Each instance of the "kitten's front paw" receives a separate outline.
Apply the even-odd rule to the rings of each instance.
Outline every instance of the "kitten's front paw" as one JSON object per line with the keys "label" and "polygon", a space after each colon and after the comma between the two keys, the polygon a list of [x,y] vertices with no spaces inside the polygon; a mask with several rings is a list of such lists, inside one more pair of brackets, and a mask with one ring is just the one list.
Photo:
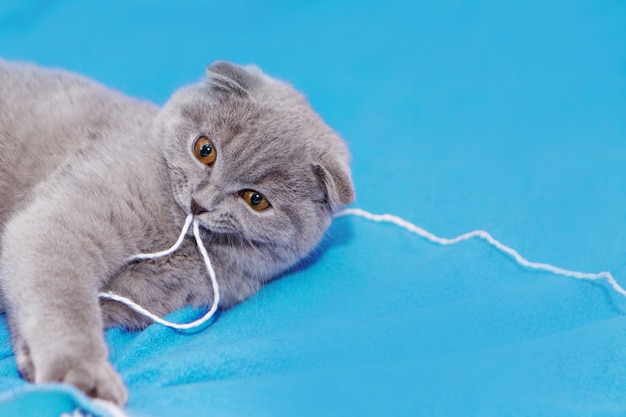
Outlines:
{"label": "kitten's front paw", "polygon": [[121,406],[125,405],[128,397],[126,389],[121,379],[112,367],[107,361],[94,362],[86,361],[78,361],[58,360],[46,369],[36,369],[36,383],[60,382],[70,384],[78,388],[92,398],[97,398],[113,402]]}

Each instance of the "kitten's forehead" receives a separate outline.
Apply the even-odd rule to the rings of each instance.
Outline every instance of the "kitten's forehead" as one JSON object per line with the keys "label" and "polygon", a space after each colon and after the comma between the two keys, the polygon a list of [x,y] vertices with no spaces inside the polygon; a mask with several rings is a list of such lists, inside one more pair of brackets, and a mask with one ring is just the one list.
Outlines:
{"label": "kitten's forehead", "polygon": [[221,140],[224,147],[239,154],[252,152],[256,154],[268,152],[275,157],[295,157],[309,152],[313,145],[319,145],[331,131],[308,106],[287,107],[283,105],[277,106],[242,101],[227,104],[219,111],[215,126],[222,134]]}
{"label": "kitten's forehead", "polygon": [[316,161],[320,142],[324,141],[329,130],[309,109],[291,109],[284,106],[272,106],[242,101],[223,104],[213,127],[217,130],[222,170],[223,180],[248,186],[260,185],[275,189],[303,189],[314,185],[313,165]]}

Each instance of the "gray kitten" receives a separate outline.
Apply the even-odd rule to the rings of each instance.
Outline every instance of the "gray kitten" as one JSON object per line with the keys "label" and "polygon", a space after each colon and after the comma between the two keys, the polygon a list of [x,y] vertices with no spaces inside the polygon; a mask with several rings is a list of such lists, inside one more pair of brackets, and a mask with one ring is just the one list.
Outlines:
{"label": "gray kitten", "polygon": [[347,149],[341,139],[327,126],[293,88],[262,73],[258,68],[217,62],[208,67],[208,79],[178,90],[163,108],[124,96],[76,74],[0,61],[0,283],[20,373],[31,382],[68,382],[92,396],[124,404],[128,396],[122,382],[110,365],[102,328],[115,325],[138,330],[151,323],[118,302],[98,300],[99,291],[110,291],[130,298],[160,316],[189,304],[210,306],[213,298],[211,284],[192,236],[187,236],[182,247],[168,258],[128,263],[125,259],[137,253],[158,251],[170,246],[176,239],[188,214],[193,213],[202,225],[201,234],[215,268],[221,292],[220,308],[228,308],[255,293],[260,286],[304,258],[319,242],[330,222],[333,212],[354,199]]}

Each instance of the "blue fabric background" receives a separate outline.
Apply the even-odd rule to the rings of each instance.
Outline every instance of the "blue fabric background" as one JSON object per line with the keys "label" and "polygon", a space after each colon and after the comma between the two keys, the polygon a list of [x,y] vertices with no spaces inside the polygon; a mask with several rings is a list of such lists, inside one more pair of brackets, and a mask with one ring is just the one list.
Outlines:
{"label": "blue fabric background", "polygon": [[[353,154],[353,172],[360,209],[397,214],[441,236],[451,237],[476,228],[485,229],[530,259],[588,272],[611,270],[622,284],[626,283],[626,2],[618,0],[557,0],[553,1],[447,0],[434,2],[391,0],[278,2],[227,1],[53,1],[29,0],[0,4],[0,56],[78,71],[129,94],[163,103],[174,89],[203,75],[204,66],[217,58],[256,64],[302,89],[322,116],[347,139]],[[257,296],[222,314],[212,327],[196,335],[181,335],[156,325],[141,333],[107,332],[112,360],[130,389],[130,416],[610,416],[626,414],[626,300],[605,285],[525,270],[482,242],[467,242],[442,249],[392,226],[371,223],[357,218],[336,219],[321,255],[313,264],[267,286]],[[43,416],[40,402],[51,416],[89,403],[74,391],[55,387],[29,388],[18,378],[4,318],[0,322],[0,413]],[[191,319],[198,313],[187,309],[170,315],[175,320]]]}

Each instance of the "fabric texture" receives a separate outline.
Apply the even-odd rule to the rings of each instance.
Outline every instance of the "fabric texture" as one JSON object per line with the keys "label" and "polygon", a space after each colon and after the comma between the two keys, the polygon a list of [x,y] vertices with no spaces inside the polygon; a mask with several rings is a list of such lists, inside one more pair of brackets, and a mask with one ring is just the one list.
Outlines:
{"label": "fabric texture", "polygon": [[[626,281],[626,3],[615,0],[561,0],[551,1],[447,0],[435,2],[399,0],[291,2],[213,1],[158,2],[134,1],[22,0],[0,4],[0,57],[74,70],[133,96],[163,103],[174,89],[202,77],[206,64],[218,59],[255,64],[304,91],[325,120],[345,137],[353,154],[353,173],[358,198],[354,206],[376,213],[394,213],[444,238],[483,228],[530,260],[586,272],[611,271],[624,287]],[[184,335],[155,324],[143,332],[107,331],[111,360],[129,388],[130,400],[126,412],[131,416],[551,416],[617,416],[626,414],[626,300],[603,282],[589,282],[526,270],[483,242],[471,241],[448,247],[436,246],[393,226],[347,217],[336,219],[319,253],[300,269],[269,284],[249,300],[225,312],[205,331]],[[98,416],[108,414],[70,387],[26,385],[18,376],[4,315],[0,322],[0,415],[53,416],[79,408]],[[202,312],[188,308],[167,316],[175,322],[197,318]]]}

